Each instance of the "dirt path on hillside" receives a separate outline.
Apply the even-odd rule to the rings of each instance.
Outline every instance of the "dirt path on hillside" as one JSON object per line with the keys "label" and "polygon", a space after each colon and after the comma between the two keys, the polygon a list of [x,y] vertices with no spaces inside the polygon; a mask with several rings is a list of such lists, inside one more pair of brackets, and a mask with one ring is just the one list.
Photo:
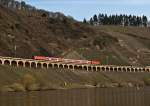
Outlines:
{"label": "dirt path on hillside", "polygon": [[[123,51],[117,51],[119,50],[115,48],[117,47],[112,47],[112,48],[116,53],[117,55],[121,57],[122,60],[127,61],[131,64],[131,63],[135,65],[142,65],[139,63],[141,62],[137,60],[142,59],[141,54],[139,51],[141,51],[141,49],[145,50],[149,50],[145,45],[138,41],[135,37],[129,36],[128,35],[115,32],[111,32],[110,34],[108,31],[108,35],[109,33],[110,35],[118,38],[119,39],[119,43],[121,48],[126,49],[127,52],[128,50],[128,54],[132,55],[130,56],[129,58],[127,54],[120,53]],[[131,61],[129,59],[130,57]]]}
{"label": "dirt path on hillside", "polygon": [[124,47],[130,52],[136,55],[138,54],[137,51],[142,48],[143,49],[149,49],[146,47],[141,43],[137,40],[136,39],[136,38],[129,36],[128,35],[114,32],[109,33],[108,31],[109,34],[113,36],[118,38],[118,39],[122,40],[123,44],[124,42]]}
{"label": "dirt path on hillside", "polygon": [[130,63],[129,58],[124,55],[122,54],[124,53],[120,53],[122,52],[118,50],[115,46],[111,46],[111,48],[117,55],[117,57],[118,55],[120,59],[127,63],[131,64],[133,63]]}

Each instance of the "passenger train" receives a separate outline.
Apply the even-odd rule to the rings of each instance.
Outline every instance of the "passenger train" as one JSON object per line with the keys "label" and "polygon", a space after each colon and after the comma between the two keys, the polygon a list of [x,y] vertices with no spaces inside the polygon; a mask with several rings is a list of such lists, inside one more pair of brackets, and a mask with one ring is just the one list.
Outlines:
{"label": "passenger train", "polygon": [[33,56],[33,59],[38,60],[45,60],[55,62],[62,62],[66,63],[79,64],[91,64],[96,65],[100,64],[100,61],[90,60],[80,60],[70,59],[60,58],[52,57],[38,56]]}

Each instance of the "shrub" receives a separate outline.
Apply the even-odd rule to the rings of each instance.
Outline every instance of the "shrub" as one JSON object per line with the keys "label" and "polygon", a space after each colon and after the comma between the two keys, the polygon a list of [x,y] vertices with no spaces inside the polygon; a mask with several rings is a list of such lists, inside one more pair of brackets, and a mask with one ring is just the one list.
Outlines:
{"label": "shrub", "polygon": [[33,76],[29,74],[25,74],[22,79],[22,82],[25,88],[28,90],[28,87],[29,89],[31,85],[36,84],[36,78]]}
{"label": "shrub", "polygon": [[148,77],[144,77],[143,80],[145,84],[145,85],[150,86],[150,76],[146,76]]}
{"label": "shrub", "polygon": [[28,86],[27,89],[27,90],[32,91],[36,91],[40,90],[40,88],[39,84],[32,84]]}
{"label": "shrub", "polygon": [[15,90],[9,86],[4,86],[2,87],[1,87],[0,91],[3,92],[14,92]]}
{"label": "shrub", "polygon": [[15,26],[18,30],[20,28],[20,24],[18,23],[16,23]]}
{"label": "shrub", "polygon": [[23,85],[18,83],[13,83],[15,84],[10,85],[10,89],[11,88],[15,91],[26,91],[24,86]]}
{"label": "shrub", "polygon": [[67,82],[64,82],[64,86],[67,86]]}
{"label": "shrub", "polygon": [[118,42],[117,38],[113,37],[109,35],[103,35],[96,37],[93,42],[93,44],[96,46],[97,45],[101,48],[107,47],[106,46],[111,44],[114,43]]}
{"label": "shrub", "polygon": [[44,13],[40,16],[44,17],[47,17],[46,13]]}

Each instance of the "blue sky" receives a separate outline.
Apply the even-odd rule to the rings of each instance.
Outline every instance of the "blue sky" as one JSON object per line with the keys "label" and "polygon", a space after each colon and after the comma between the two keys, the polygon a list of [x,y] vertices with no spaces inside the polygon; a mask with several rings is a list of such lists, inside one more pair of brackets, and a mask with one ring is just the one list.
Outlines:
{"label": "blue sky", "polygon": [[98,14],[99,13],[116,14],[121,14],[119,13],[125,14],[144,15],[148,16],[149,20],[150,18],[150,0],[94,0],[96,1],[92,0],[25,0],[27,3],[32,5],[38,8],[43,9],[44,9],[55,12],[62,12],[66,15],[68,15],[72,16],[76,19],[79,20],[83,20],[84,16],[87,20],[88,19],[93,15],[96,13]]}

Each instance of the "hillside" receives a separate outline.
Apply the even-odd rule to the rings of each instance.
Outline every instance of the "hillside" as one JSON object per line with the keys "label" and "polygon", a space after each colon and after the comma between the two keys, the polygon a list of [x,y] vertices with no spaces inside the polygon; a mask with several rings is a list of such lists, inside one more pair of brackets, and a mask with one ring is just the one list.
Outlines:
{"label": "hillside", "polygon": [[[35,55],[51,56],[77,59],[100,60],[101,64],[114,65],[131,65],[140,66],[149,65],[150,61],[150,28],[136,27],[127,27],[106,25],[98,26],[93,26],[79,22],[58,12],[55,13],[42,10],[28,9],[11,9],[1,5],[0,8],[0,56],[7,56],[27,58],[31,58]],[[41,90],[73,88],[100,87],[124,87],[143,86],[150,85],[150,77],[148,73],[127,73],[105,72],[91,72],[79,71],[73,72],[69,70],[59,69],[48,69],[50,70],[42,69],[33,69],[12,67],[4,66],[0,66],[0,90],[9,91]]]}
{"label": "hillside", "polygon": [[150,60],[149,56],[150,56],[150,28],[134,27],[110,26],[92,26],[81,23],[67,17],[60,13],[55,13],[47,14],[47,12],[43,11],[16,10],[12,10],[2,6],[0,6],[0,56],[11,56],[27,58],[32,58],[33,55],[41,55],[48,56],[65,57],[74,58],[74,51],[80,57],[91,60],[100,60],[102,64],[125,65],[149,65]]}

